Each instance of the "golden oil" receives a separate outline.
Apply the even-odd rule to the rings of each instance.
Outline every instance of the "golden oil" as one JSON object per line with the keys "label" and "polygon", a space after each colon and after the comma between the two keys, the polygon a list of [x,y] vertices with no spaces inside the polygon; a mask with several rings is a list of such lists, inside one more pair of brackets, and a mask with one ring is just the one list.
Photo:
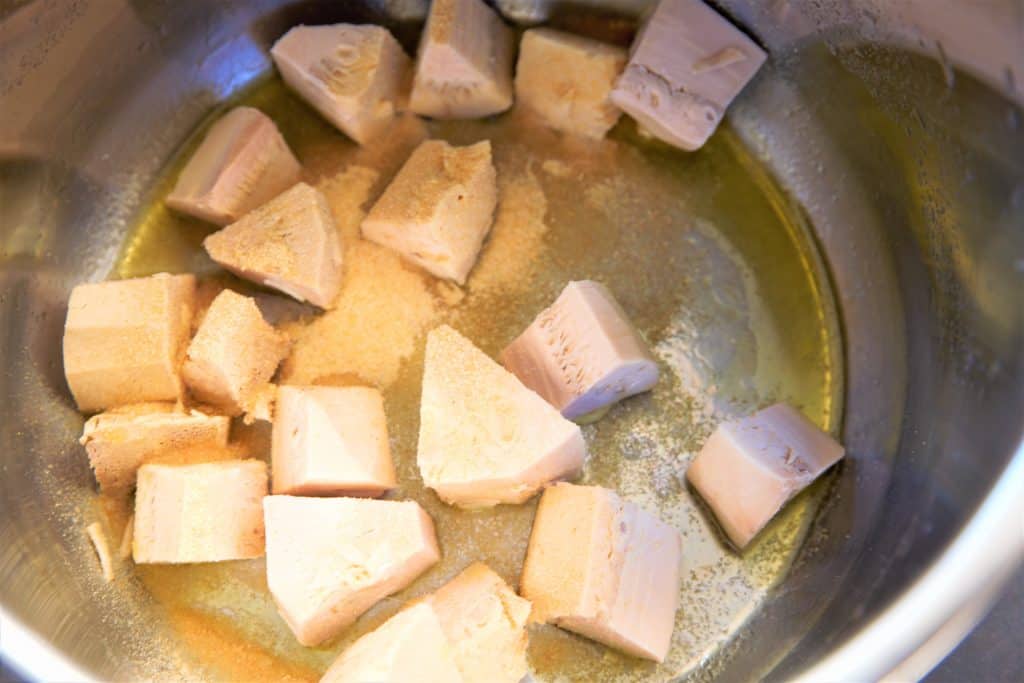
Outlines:
{"label": "golden oil", "polygon": [[[655,390],[614,407],[603,419],[584,428],[590,452],[582,481],[612,487],[676,525],[684,535],[684,570],[672,652],[662,666],[629,658],[553,627],[531,626],[530,662],[539,680],[662,680],[690,672],[724,646],[785,573],[801,543],[827,482],[820,482],[792,503],[742,556],[730,550],[684,483],[685,467],[717,423],[778,400],[787,400],[825,428],[836,432],[841,416],[842,375],[840,330],[826,276],[801,213],[725,125],[700,152],[687,154],[644,139],[625,119],[604,142],[585,142],[554,134],[515,112],[484,121],[429,123],[423,132],[461,145],[490,138],[501,183],[500,219],[467,286],[457,290],[417,274],[433,299],[424,321],[452,324],[493,356],[572,280],[599,279],[614,293],[662,360],[662,377]],[[341,648],[394,612],[405,600],[434,589],[472,561],[483,560],[515,585],[523,558],[536,502],[467,513],[444,505],[420,483],[415,464],[424,329],[411,329],[414,352],[397,360],[398,373],[378,381],[385,394],[393,452],[402,487],[395,495],[420,501],[435,520],[444,560],[404,591],[380,603],[337,641],[315,649],[300,647],[277,614],[265,586],[262,561],[196,566],[138,568],[141,576],[203,675],[228,679],[252,675],[252,669],[239,669],[231,644],[265,658],[267,676],[305,677],[323,669]],[[402,144],[360,149],[290,94],[276,77],[260,84],[231,104],[255,105],[273,118],[305,168],[307,181],[322,185],[358,166],[377,180],[345,217],[349,260],[364,252],[351,249],[358,220],[402,160]],[[169,212],[161,202],[202,133],[201,128],[155,186],[151,202],[125,246],[115,274],[123,278],[161,271],[217,272],[200,247],[213,226]],[[266,457],[266,439],[254,439],[253,456]],[[372,339],[378,353],[386,353],[393,340]],[[217,638],[194,637],[205,629]],[[291,331],[303,335],[301,321]]]}

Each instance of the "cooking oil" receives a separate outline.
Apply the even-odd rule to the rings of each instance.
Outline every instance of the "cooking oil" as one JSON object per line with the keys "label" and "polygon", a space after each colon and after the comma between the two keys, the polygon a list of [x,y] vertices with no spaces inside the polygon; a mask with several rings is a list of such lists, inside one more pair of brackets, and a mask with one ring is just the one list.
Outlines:
{"label": "cooking oil", "polygon": [[[836,432],[841,415],[842,376],[840,335],[828,281],[801,213],[725,125],[699,152],[687,154],[646,139],[625,118],[603,142],[586,142],[555,134],[516,112],[481,121],[402,123],[384,140],[360,149],[290,94],[277,79],[268,79],[231,103],[258,107],[274,119],[305,168],[306,179],[327,193],[345,243],[347,280],[336,310],[314,323],[315,311],[279,299],[280,323],[296,341],[295,355],[282,367],[280,382],[375,384],[385,393],[391,441],[401,488],[391,496],[418,500],[434,518],[444,559],[407,589],[379,603],[338,639],[318,648],[301,648],[275,611],[259,560],[190,566],[140,566],[137,571],[154,602],[150,610],[195,676],[223,679],[315,679],[344,646],[394,613],[407,600],[435,589],[471,562],[481,560],[516,585],[537,501],[469,513],[445,505],[421,485],[415,463],[424,334],[435,324],[450,323],[492,356],[511,340],[573,279],[595,279],[607,284],[654,349],[662,375],[653,392],[626,400],[584,431],[589,453],[581,483],[609,486],[675,525],[684,536],[683,578],[671,653],[662,665],[630,658],[552,626],[531,625],[529,663],[537,680],[605,681],[659,681],[691,675],[714,659],[784,577],[829,482],[820,481],[791,503],[742,555],[730,549],[683,479],[686,467],[717,423],[777,401],[788,401],[826,429]],[[461,288],[435,281],[385,250],[357,239],[359,220],[414,145],[428,135],[461,145],[491,139],[500,181],[500,205],[494,230],[468,283]],[[214,227],[167,211],[162,201],[203,131],[199,130],[158,182],[113,274],[118,277],[188,271],[260,296],[262,304],[278,298],[219,272],[200,247]],[[269,429],[265,426],[245,430],[252,456],[266,458]]]}

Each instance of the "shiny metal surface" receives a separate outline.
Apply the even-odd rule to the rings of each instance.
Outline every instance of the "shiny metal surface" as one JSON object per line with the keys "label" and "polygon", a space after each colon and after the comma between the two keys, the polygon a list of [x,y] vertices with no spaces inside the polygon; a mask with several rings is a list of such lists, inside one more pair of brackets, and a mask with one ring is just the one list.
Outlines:
{"label": "shiny metal surface", "polygon": [[[715,673],[721,679],[869,680],[895,670],[908,678],[926,672],[971,626],[1024,555],[1024,234],[1024,138],[1019,105],[1024,41],[1019,3],[730,1],[720,3],[772,49],[773,62],[738,101],[730,116],[732,127],[800,204],[814,228],[840,307],[847,354],[844,440],[851,455],[790,576]],[[410,45],[426,3],[414,0],[362,4],[265,0],[232,5],[111,0],[104,2],[23,2],[0,7],[0,381],[5,412],[0,437],[0,655],[37,677],[112,679],[130,670],[131,635],[132,605],[102,603],[81,570],[80,510],[45,481],[86,481],[91,474],[74,444],[80,422],[64,386],[58,351],[66,298],[72,284],[107,273],[155,175],[205,112],[268,69],[264,48],[287,27],[302,21],[387,20]],[[498,2],[510,17],[579,25],[578,3],[567,9],[535,0]],[[645,3],[628,0],[602,4],[604,10],[633,17]]]}

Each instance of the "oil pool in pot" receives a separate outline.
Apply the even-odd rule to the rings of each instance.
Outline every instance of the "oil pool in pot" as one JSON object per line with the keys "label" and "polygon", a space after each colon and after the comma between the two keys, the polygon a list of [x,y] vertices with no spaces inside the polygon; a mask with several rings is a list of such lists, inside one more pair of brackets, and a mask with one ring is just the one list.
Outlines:
{"label": "oil pool in pot", "polygon": [[[153,600],[141,608],[172,649],[187,652],[180,664],[185,673],[223,679],[314,680],[346,644],[383,621],[406,601],[436,588],[473,560],[483,560],[515,586],[521,567],[536,503],[467,512],[444,505],[419,482],[415,459],[424,333],[444,321],[494,356],[572,279],[597,279],[607,284],[652,345],[663,372],[655,391],[626,401],[583,431],[590,451],[581,482],[611,487],[677,526],[684,536],[683,582],[671,652],[663,665],[628,657],[550,626],[531,626],[529,660],[536,680],[665,680],[708,665],[786,572],[831,481],[820,480],[785,510],[741,557],[726,546],[684,482],[685,467],[718,422],[777,400],[787,401],[833,432],[841,417],[842,376],[840,335],[826,276],[799,212],[725,125],[699,153],[687,154],[647,141],[625,120],[601,143],[574,142],[510,114],[492,120],[430,123],[406,120],[382,144],[359,148],[300,102],[274,77],[249,90],[235,103],[258,107],[274,119],[305,168],[305,179],[325,191],[344,236],[346,278],[340,306],[313,323],[312,309],[266,293],[260,299],[265,314],[295,338],[294,354],[281,369],[284,383],[372,383],[382,388],[401,488],[392,495],[419,501],[434,518],[444,559],[407,589],[375,606],[338,640],[321,648],[302,648],[280,618],[266,589],[263,560],[187,566],[138,566],[142,589],[132,580],[115,585],[126,600]],[[492,139],[501,200],[492,234],[465,288],[455,288],[404,265],[392,252],[357,239],[360,218],[413,146],[426,135],[461,144]],[[201,129],[165,171],[123,252],[113,277],[133,277],[161,271],[192,271],[205,275],[208,299],[224,283],[247,292],[256,291],[216,269],[200,246],[213,227],[169,212],[161,201],[202,133]],[[254,457],[269,455],[269,427],[236,428]]]}

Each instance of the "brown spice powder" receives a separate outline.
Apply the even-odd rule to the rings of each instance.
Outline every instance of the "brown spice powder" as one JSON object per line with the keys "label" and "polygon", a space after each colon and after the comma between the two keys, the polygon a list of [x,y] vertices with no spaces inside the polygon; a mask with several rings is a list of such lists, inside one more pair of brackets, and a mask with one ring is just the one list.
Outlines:
{"label": "brown spice powder", "polygon": [[517,289],[528,286],[537,267],[537,259],[544,247],[544,236],[549,229],[544,219],[547,212],[547,198],[533,170],[528,166],[522,171],[512,174],[499,168],[499,203],[490,237],[468,282],[468,288],[472,293],[497,292],[513,292]]}
{"label": "brown spice powder", "polygon": [[280,381],[285,384],[336,384],[365,383],[383,388],[394,382],[404,359],[413,353],[421,335],[439,316],[438,302],[430,289],[430,278],[413,267],[406,265],[396,253],[359,238],[359,226],[365,215],[365,208],[380,175],[377,171],[359,166],[351,166],[320,182],[319,186],[326,196],[342,237],[345,253],[345,272],[342,288],[335,308],[314,319],[290,324],[283,327],[295,341],[292,353],[281,368]]}
{"label": "brown spice powder", "polygon": [[343,384],[355,381],[383,388],[391,384],[397,377],[402,361],[413,353],[423,332],[438,318],[438,303],[426,286],[425,276],[407,267],[396,253],[367,242],[359,241],[347,248],[348,265],[342,290],[336,308],[309,322],[289,325],[284,328],[296,339],[292,354],[284,363],[280,377],[283,384]]}
{"label": "brown spice powder", "polygon": [[173,632],[181,638],[186,649],[206,671],[197,672],[209,679],[231,681],[279,681],[283,683],[314,681],[318,680],[320,673],[299,663],[282,659],[239,636],[228,620],[216,618],[191,609],[178,607],[167,610],[168,620]]}

